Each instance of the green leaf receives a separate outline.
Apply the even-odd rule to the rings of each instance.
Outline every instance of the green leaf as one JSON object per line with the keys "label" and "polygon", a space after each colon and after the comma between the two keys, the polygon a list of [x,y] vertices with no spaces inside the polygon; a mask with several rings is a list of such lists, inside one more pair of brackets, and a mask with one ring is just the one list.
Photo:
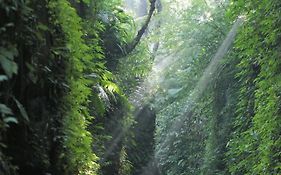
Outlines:
{"label": "green leaf", "polygon": [[16,51],[15,53],[12,51],[2,47],[0,47],[0,54],[5,57],[11,60],[13,60],[15,54],[16,55],[17,55]]}
{"label": "green leaf", "polygon": [[3,114],[11,114],[9,115],[13,114],[11,109],[4,104],[0,104],[0,112]]}
{"label": "green leaf", "polygon": [[4,75],[0,75],[0,82],[3,81],[8,80],[8,77]]}
{"label": "green leaf", "polygon": [[104,82],[104,87],[110,91],[111,92],[115,92],[120,93],[120,90],[118,86],[114,83],[110,81],[104,81],[103,84]]}
{"label": "green leaf", "polygon": [[4,71],[9,78],[11,78],[13,74],[17,74],[18,68],[17,64],[15,62],[8,59],[1,55],[0,56],[0,63]]}
{"label": "green leaf", "polygon": [[0,142],[0,147],[3,148],[7,148],[7,146],[3,143]]}
{"label": "green leaf", "polygon": [[23,118],[27,121],[29,121],[29,118],[27,113],[25,109],[21,103],[15,98],[13,98],[17,105],[17,107],[18,107]]}
{"label": "green leaf", "polygon": [[7,117],[2,120],[6,123],[16,123],[17,125],[18,121],[15,117]]}
{"label": "green leaf", "polygon": [[0,63],[3,69],[8,77],[11,78],[13,74],[16,74],[18,70],[18,68],[17,64],[13,61],[14,57],[18,55],[18,52],[16,48],[15,47],[11,47],[7,49],[7,48],[0,47]]}
{"label": "green leaf", "polygon": [[39,27],[37,28],[43,31],[47,31],[49,29],[48,26],[45,25],[41,23],[39,23],[37,27]]}

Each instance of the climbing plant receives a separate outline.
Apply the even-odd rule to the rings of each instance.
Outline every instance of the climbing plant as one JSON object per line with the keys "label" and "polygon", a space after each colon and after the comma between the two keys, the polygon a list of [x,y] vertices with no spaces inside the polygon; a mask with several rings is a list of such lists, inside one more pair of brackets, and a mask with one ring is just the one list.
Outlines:
{"label": "climbing plant", "polygon": [[[232,5],[230,14],[234,17],[238,15],[245,15],[246,22],[236,42],[236,46],[239,52],[239,56],[241,60],[237,68],[241,70],[238,74],[241,80],[245,80],[245,85],[240,88],[241,95],[246,94],[240,97],[241,101],[238,106],[237,111],[237,115],[235,123],[235,131],[232,138],[229,143],[229,150],[228,152],[230,172],[234,174],[238,173],[249,174],[276,174],[280,173],[280,162],[278,163],[280,156],[280,128],[279,93],[277,89],[279,89],[279,81],[280,74],[278,57],[279,29],[278,25],[280,20],[277,9],[281,6],[279,1],[267,1],[262,3],[250,2],[234,1]],[[264,18],[265,14],[268,17]],[[255,89],[250,91],[248,89]]]}

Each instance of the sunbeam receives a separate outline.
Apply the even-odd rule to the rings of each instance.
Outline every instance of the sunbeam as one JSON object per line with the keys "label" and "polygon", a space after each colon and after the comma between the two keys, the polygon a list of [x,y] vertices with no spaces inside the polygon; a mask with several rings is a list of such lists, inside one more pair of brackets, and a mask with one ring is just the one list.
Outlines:
{"label": "sunbeam", "polygon": [[[197,100],[210,82],[213,74],[214,74],[218,67],[220,62],[227,53],[228,50],[235,38],[236,33],[239,27],[242,23],[244,18],[240,17],[233,25],[233,26],[226,38],[221,45],[215,55],[199,80],[195,88],[186,102],[185,107],[182,112],[181,110],[182,115],[171,125],[171,131],[174,131],[180,129],[182,124],[182,118],[184,118],[188,112],[192,111],[193,107]],[[148,76],[135,92],[128,97],[137,110],[134,116],[138,116],[138,115],[141,110],[142,106],[148,102],[154,95],[156,93],[160,83],[163,76],[164,71],[175,62],[176,62],[178,58],[172,55],[164,56],[159,56],[162,57],[155,60],[161,60],[154,63],[151,73]],[[123,129],[117,128],[114,132],[114,139],[111,144],[108,148],[103,158],[103,161],[106,161],[107,157],[111,154],[115,147],[130,128],[130,127]],[[172,139],[168,134],[163,143],[162,142],[159,149],[167,144],[171,143]],[[155,156],[157,157],[157,152]]]}
{"label": "sunbeam", "polygon": [[197,175],[234,174],[281,175],[281,53],[281,0],[254,1],[240,0],[0,0],[0,175]]}
{"label": "sunbeam", "polygon": [[[238,29],[242,24],[244,20],[244,16],[237,19],[237,21],[233,24],[232,28],[221,45],[218,49],[215,55],[212,59],[210,63],[205,70],[202,76],[199,80],[196,86],[188,98],[185,105],[184,106],[183,111],[179,112],[183,115],[178,116],[177,120],[174,120],[174,122],[168,125],[172,125],[168,132],[169,133],[173,131],[177,131],[180,130],[183,124],[183,119],[187,116],[189,116],[187,114],[192,111],[196,102],[200,97],[203,92],[211,81],[214,74],[217,70],[219,66],[221,61],[227,53],[229,49],[235,38]],[[163,142],[161,143],[157,149],[160,150],[173,142],[175,138],[170,135],[167,135]],[[157,160],[159,152],[155,152],[155,159]],[[145,171],[149,171],[145,169],[144,168],[144,173],[141,175],[146,175]]]}

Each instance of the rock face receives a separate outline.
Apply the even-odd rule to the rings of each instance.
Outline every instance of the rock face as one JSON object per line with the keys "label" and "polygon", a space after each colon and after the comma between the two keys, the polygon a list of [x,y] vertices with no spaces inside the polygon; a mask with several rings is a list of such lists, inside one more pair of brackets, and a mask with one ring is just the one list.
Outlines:
{"label": "rock face", "polygon": [[136,123],[133,130],[135,144],[131,146],[130,146],[128,154],[131,162],[134,168],[133,172],[131,173],[134,175],[152,175],[157,174],[158,170],[157,165],[155,162],[154,157],[154,147],[155,143],[154,139],[156,115],[155,111],[149,106],[151,105],[145,105],[141,110],[136,112]]}

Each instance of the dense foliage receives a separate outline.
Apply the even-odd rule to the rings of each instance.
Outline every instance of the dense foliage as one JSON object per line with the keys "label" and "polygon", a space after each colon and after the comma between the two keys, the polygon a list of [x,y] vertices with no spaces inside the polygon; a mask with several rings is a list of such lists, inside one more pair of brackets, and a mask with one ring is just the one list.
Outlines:
{"label": "dense foliage", "polygon": [[[279,114],[280,102],[278,90],[279,86],[280,68],[278,59],[280,30],[278,26],[280,21],[279,12],[280,5],[279,1],[232,1],[229,5],[228,1],[191,1],[183,11],[176,11],[172,19],[178,17],[178,21],[173,25],[172,21],[165,17],[167,23],[165,32],[178,31],[172,35],[165,34],[163,45],[167,55],[173,54],[175,61],[171,61],[169,68],[161,73],[165,78],[160,83],[160,88],[155,103],[159,111],[157,115],[158,122],[156,156],[160,162],[162,174],[176,175],[183,174],[280,174],[280,118]],[[214,65],[212,60],[219,51],[218,48],[229,31],[232,23],[241,16],[246,20],[238,32],[235,43],[222,60],[217,68],[212,72],[211,80],[204,80],[204,72]],[[196,96],[190,94],[204,89],[202,93]],[[172,7],[174,2],[168,2]],[[205,83],[201,83],[202,78]]]}
{"label": "dense foliage", "polygon": [[[110,64],[109,55],[102,52],[109,50],[107,41],[119,44],[127,41],[128,36],[122,26],[130,23],[130,17],[118,9],[119,1],[96,2],[90,1],[77,1],[43,1],[39,3],[32,1],[23,1],[1,2],[1,63],[2,72],[1,79],[1,168],[1,174],[16,174],[16,169],[21,174],[42,174],[47,172],[57,174],[96,174],[98,170],[98,159],[93,151],[100,151],[99,155],[103,154],[102,148],[105,142],[101,137],[107,137],[107,133],[103,133],[96,138],[97,150],[91,148],[95,142],[91,134],[99,128],[98,124],[89,124],[93,121],[93,117],[99,118],[106,117],[112,118],[113,106],[120,107],[124,112],[118,115],[122,124],[129,125],[125,122],[129,111],[126,105],[126,99],[113,81],[114,77],[107,69],[105,65],[105,57]],[[107,19],[102,18],[112,11],[115,12]],[[110,37],[106,34],[113,34],[114,38]],[[107,127],[105,122],[101,127]],[[121,101],[119,106],[116,100]],[[116,24],[116,20],[121,21]],[[109,114],[105,116],[107,110]]]}
{"label": "dense foliage", "polygon": [[281,173],[281,141],[280,90],[281,86],[280,31],[281,20],[280,15],[281,2],[277,0],[252,1],[234,0],[123,0],[0,0],[0,174],[7,175],[142,175],[238,174],[258,174],[273,175]]}

